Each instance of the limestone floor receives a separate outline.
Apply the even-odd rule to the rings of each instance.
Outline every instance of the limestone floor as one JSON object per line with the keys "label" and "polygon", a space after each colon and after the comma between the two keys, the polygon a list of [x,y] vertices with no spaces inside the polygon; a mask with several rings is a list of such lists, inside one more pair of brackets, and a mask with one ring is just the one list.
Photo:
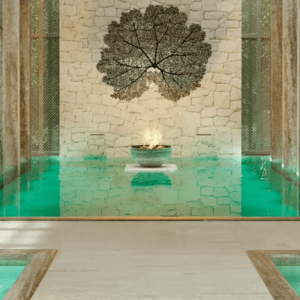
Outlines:
{"label": "limestone floor", "polygon": [[148,299],[175,300],[271,300],[272,298],[245,251],[249,249],[256,250],[288,249],[293,250],[300,249],[300,222],[260,221],[255,222],[225,221],[79,221],[70,222],[66,221],[39,222],[27,221],[18,222],[0,221],[0,248],[5,249],[59,249],[58,253],[50,268],[37,289],[32,300],[72,299],[97,300],[111,299],[134,300]]}

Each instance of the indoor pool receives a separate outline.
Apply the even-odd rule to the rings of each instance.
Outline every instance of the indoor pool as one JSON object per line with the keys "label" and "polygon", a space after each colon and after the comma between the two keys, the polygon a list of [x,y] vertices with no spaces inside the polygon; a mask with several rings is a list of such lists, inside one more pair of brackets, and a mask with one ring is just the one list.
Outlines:
{"label": "indoor pool", "polygon": [[298,296],[300,297],[300,256],[298,255],[270,255],[271,258],[274,263],[284,277],[293,289]]}
{"label": "indoor pool", "polygon": [[25,268],[29,261],[30,260],[14,260],[10,259],[8,260],[4,260],[0,259],[0,300],[4,299],[4,298],[7,293],[11,288],[21,274]]}
{"label": "indoor pool", "polygon": [[126,216],[209,217],[299,217],[299,187],[284,178],[273,170],[270,165],[270,157],[243,157],[238,160],[231,158],[198,157],[194,158],[171,158],[167,164],[177,164],[178,172],[125,172],[125,164],[135,164],[132,158],[83,159],[52,157],[33,157],[31,171],[23,175],[17,180],[6,186],[1,191],[0,208],[0,216],[5,217],[77,217]]}

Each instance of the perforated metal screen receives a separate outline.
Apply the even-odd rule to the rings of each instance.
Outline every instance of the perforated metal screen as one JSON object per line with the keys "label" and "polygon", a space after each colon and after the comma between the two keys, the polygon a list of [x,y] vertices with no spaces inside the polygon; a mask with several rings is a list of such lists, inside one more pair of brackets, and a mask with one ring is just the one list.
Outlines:
{"label": "perforated metal screen", "polygon": [[270,138],[271,134],[270,121],[271,97],[271,42],[270,38],[271,26],[271,0],[243,0],[242,7],[242,101],[242,150],[243,154],[270,154]]}
{"label": "perforated metal screen", "polygon": [[31,0],[31,15],[32,37],[32,61],[31,66],[32,70],[31,89],[31,110],[32,114],[31,121],[31,131],[32,141],[31,145],[32,151],[37,154],[48,154],[46,153],[58,154],[59,150],[59,0]]}

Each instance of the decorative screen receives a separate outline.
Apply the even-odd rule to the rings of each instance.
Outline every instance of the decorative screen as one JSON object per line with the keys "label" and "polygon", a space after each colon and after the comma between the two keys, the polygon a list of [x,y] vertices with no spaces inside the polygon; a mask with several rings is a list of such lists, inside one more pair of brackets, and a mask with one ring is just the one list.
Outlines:
{"label": "decorative screen", "polygon": [[271,134],[270,121],[271,99],[271,42],[270,38],[271,28],[271,0],[243,0],[242,11],[242,105],[242,150],[243,154],[270,154],[270,138]]}
{"label": "decorative screen", "polygon": [[49,153],[58,154],[59,150],[59,0],[31,0],[31,7],[32,44],[32,57],[31,67],[32,71],[31,88],[31,110],[32,114],[31,121],[31,137],[32,135],[31,147],[32,151],[37,154]]}

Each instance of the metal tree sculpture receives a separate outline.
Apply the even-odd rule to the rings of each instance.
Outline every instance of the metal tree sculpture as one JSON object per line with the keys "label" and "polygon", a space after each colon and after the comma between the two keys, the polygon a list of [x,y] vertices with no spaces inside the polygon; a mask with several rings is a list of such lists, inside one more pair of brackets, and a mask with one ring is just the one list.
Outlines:
{"label": "metal tree sculpture", "polygon": [[191,91],[199,87],[206,70],[206,65],[212,53],[210,44],[204,42],[205,33],[199,24],[186,25],[187,17],[186,13],[180,13],[177,7],[168,7],[149,5],[146,10],[144,16],[139,10],[135,9],[121,15],[120,23],[113,21],[108,27],[108,34],[105,35],[104,40],[108,47],[101,49],[101,59],[96,66],[98,71],[106,74],[103,78],[103,82],[115,88],[112,97],[122,100],[130,100],[135,97],[139,97],[149,88],[147,82],[158,84],[158,90],[165,98],[176,101],[185,96],[189,95]]}

